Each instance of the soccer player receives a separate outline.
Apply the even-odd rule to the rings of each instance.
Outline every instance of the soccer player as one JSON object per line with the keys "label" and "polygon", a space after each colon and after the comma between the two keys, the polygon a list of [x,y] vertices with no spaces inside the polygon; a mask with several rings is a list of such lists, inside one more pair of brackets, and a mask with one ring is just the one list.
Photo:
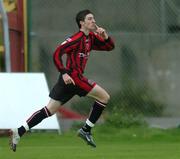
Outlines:
{"label": "soccer player", "polygon": [[[48,104],[44,107],[33,114],[26,122],[26,123],[18,128],[10,130],[10,148],[14,151],[16,151],[16,147],[20,139],[23,135],[27,131],[33,127],[38,124],[44,119],[51,116],[57,112],[60,106],[64,104],[71,99],[75,95],[92,97],[95,100],[88,118],[85,123],[83,127],[78,130],[78,136],[84,140],[93,147],[96,147],[96,145],[91,134],[91,129],[99,118],[100,117],[110,98],[109,94],[101,87],[97,84],[89,80],[83,75],[86,64],[90,54],[90,50],[106,51],[110,51],[115,48],[112,38],[109,36],[104,28],[97,26],[93,13],[89,10],[83,10],[76,14],[76,21],[79,28],[79,31],[66,40],[57,47],[54,53],[53,59],[56,66],[60,73],[59,79],[50,92],[50,100]],[[63,65],[62,57],[65,53],[67,57],[66,60],[66,66]]]}

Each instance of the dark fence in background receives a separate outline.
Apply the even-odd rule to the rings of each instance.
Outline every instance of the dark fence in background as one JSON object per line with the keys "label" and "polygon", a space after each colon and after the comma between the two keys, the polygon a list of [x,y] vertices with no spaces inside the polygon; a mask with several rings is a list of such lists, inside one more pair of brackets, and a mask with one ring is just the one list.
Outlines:
{"label": "dark fence in background", "polygon": [[[117,47],[111,52],[101,52],[92,51],[87,67],[85,75],[89,78],[94,80],[107,90],[111,95],[110,110],[114,107],[128,111],[143,114],[147,117],[176,118],[180,117],[180,107],[179,103],[180,83],[179,63],[180,55],[180,38],[179,34],[180,28],[180,2],[176,0],[102,0],[87,0],[50,0],[30,0],[28,5],[29,9],[29,45],[30,49],[29,56],[29,71],[34,72],[45,72],[50,89],[56,81],[59,73],[54,66],[52,56],[56,46],[62,42],[68,37],[78,30],[75,21],[75,15],[80,10],[88,8],[94,13],[98,26],[103,26],[114,39]],[[75,97],[72,101],[66,104],[77,109],[89,109],[88,104],[84,98],[80,103],[79,97]]]}

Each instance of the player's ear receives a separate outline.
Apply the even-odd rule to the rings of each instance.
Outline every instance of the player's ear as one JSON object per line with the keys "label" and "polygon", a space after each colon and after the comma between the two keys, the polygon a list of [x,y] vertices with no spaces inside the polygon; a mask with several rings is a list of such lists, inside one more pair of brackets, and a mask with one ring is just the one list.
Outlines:
{"label": "player's ear", "polygon": [[81,28],[84,24],[84,21],[80,21]]}

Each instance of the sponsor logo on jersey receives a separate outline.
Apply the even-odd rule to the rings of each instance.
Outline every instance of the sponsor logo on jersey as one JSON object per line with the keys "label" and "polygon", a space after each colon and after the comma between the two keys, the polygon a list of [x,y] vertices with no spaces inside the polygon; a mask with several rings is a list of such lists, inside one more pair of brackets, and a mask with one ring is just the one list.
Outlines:
{"label": "sponsor logo on jersey", "polygon": [[89,52],[90,48],[89,39],[87,39],[85,40],[86,50],[88,50]]}

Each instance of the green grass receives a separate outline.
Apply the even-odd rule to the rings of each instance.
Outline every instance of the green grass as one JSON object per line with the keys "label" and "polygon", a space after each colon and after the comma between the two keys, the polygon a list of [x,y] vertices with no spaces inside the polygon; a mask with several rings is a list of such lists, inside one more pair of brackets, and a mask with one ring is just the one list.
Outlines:
{"label": "green grass", "polygon": [[76,132],[72,131],[59,136],[57,133],[31,133],[27,134],[22,138],[17,150],[15,153],[9,150],[7,137],[0,137],[0,159],[64,159],[179,159],[180,153],[180,129],[163,130],[159,129],[138,128],[124,129],[119,129],[103,127],[98,127],[93,131],[95,140],[97,144],[97,148],[92,148],[88,146],[80,139],[76,136]]}

